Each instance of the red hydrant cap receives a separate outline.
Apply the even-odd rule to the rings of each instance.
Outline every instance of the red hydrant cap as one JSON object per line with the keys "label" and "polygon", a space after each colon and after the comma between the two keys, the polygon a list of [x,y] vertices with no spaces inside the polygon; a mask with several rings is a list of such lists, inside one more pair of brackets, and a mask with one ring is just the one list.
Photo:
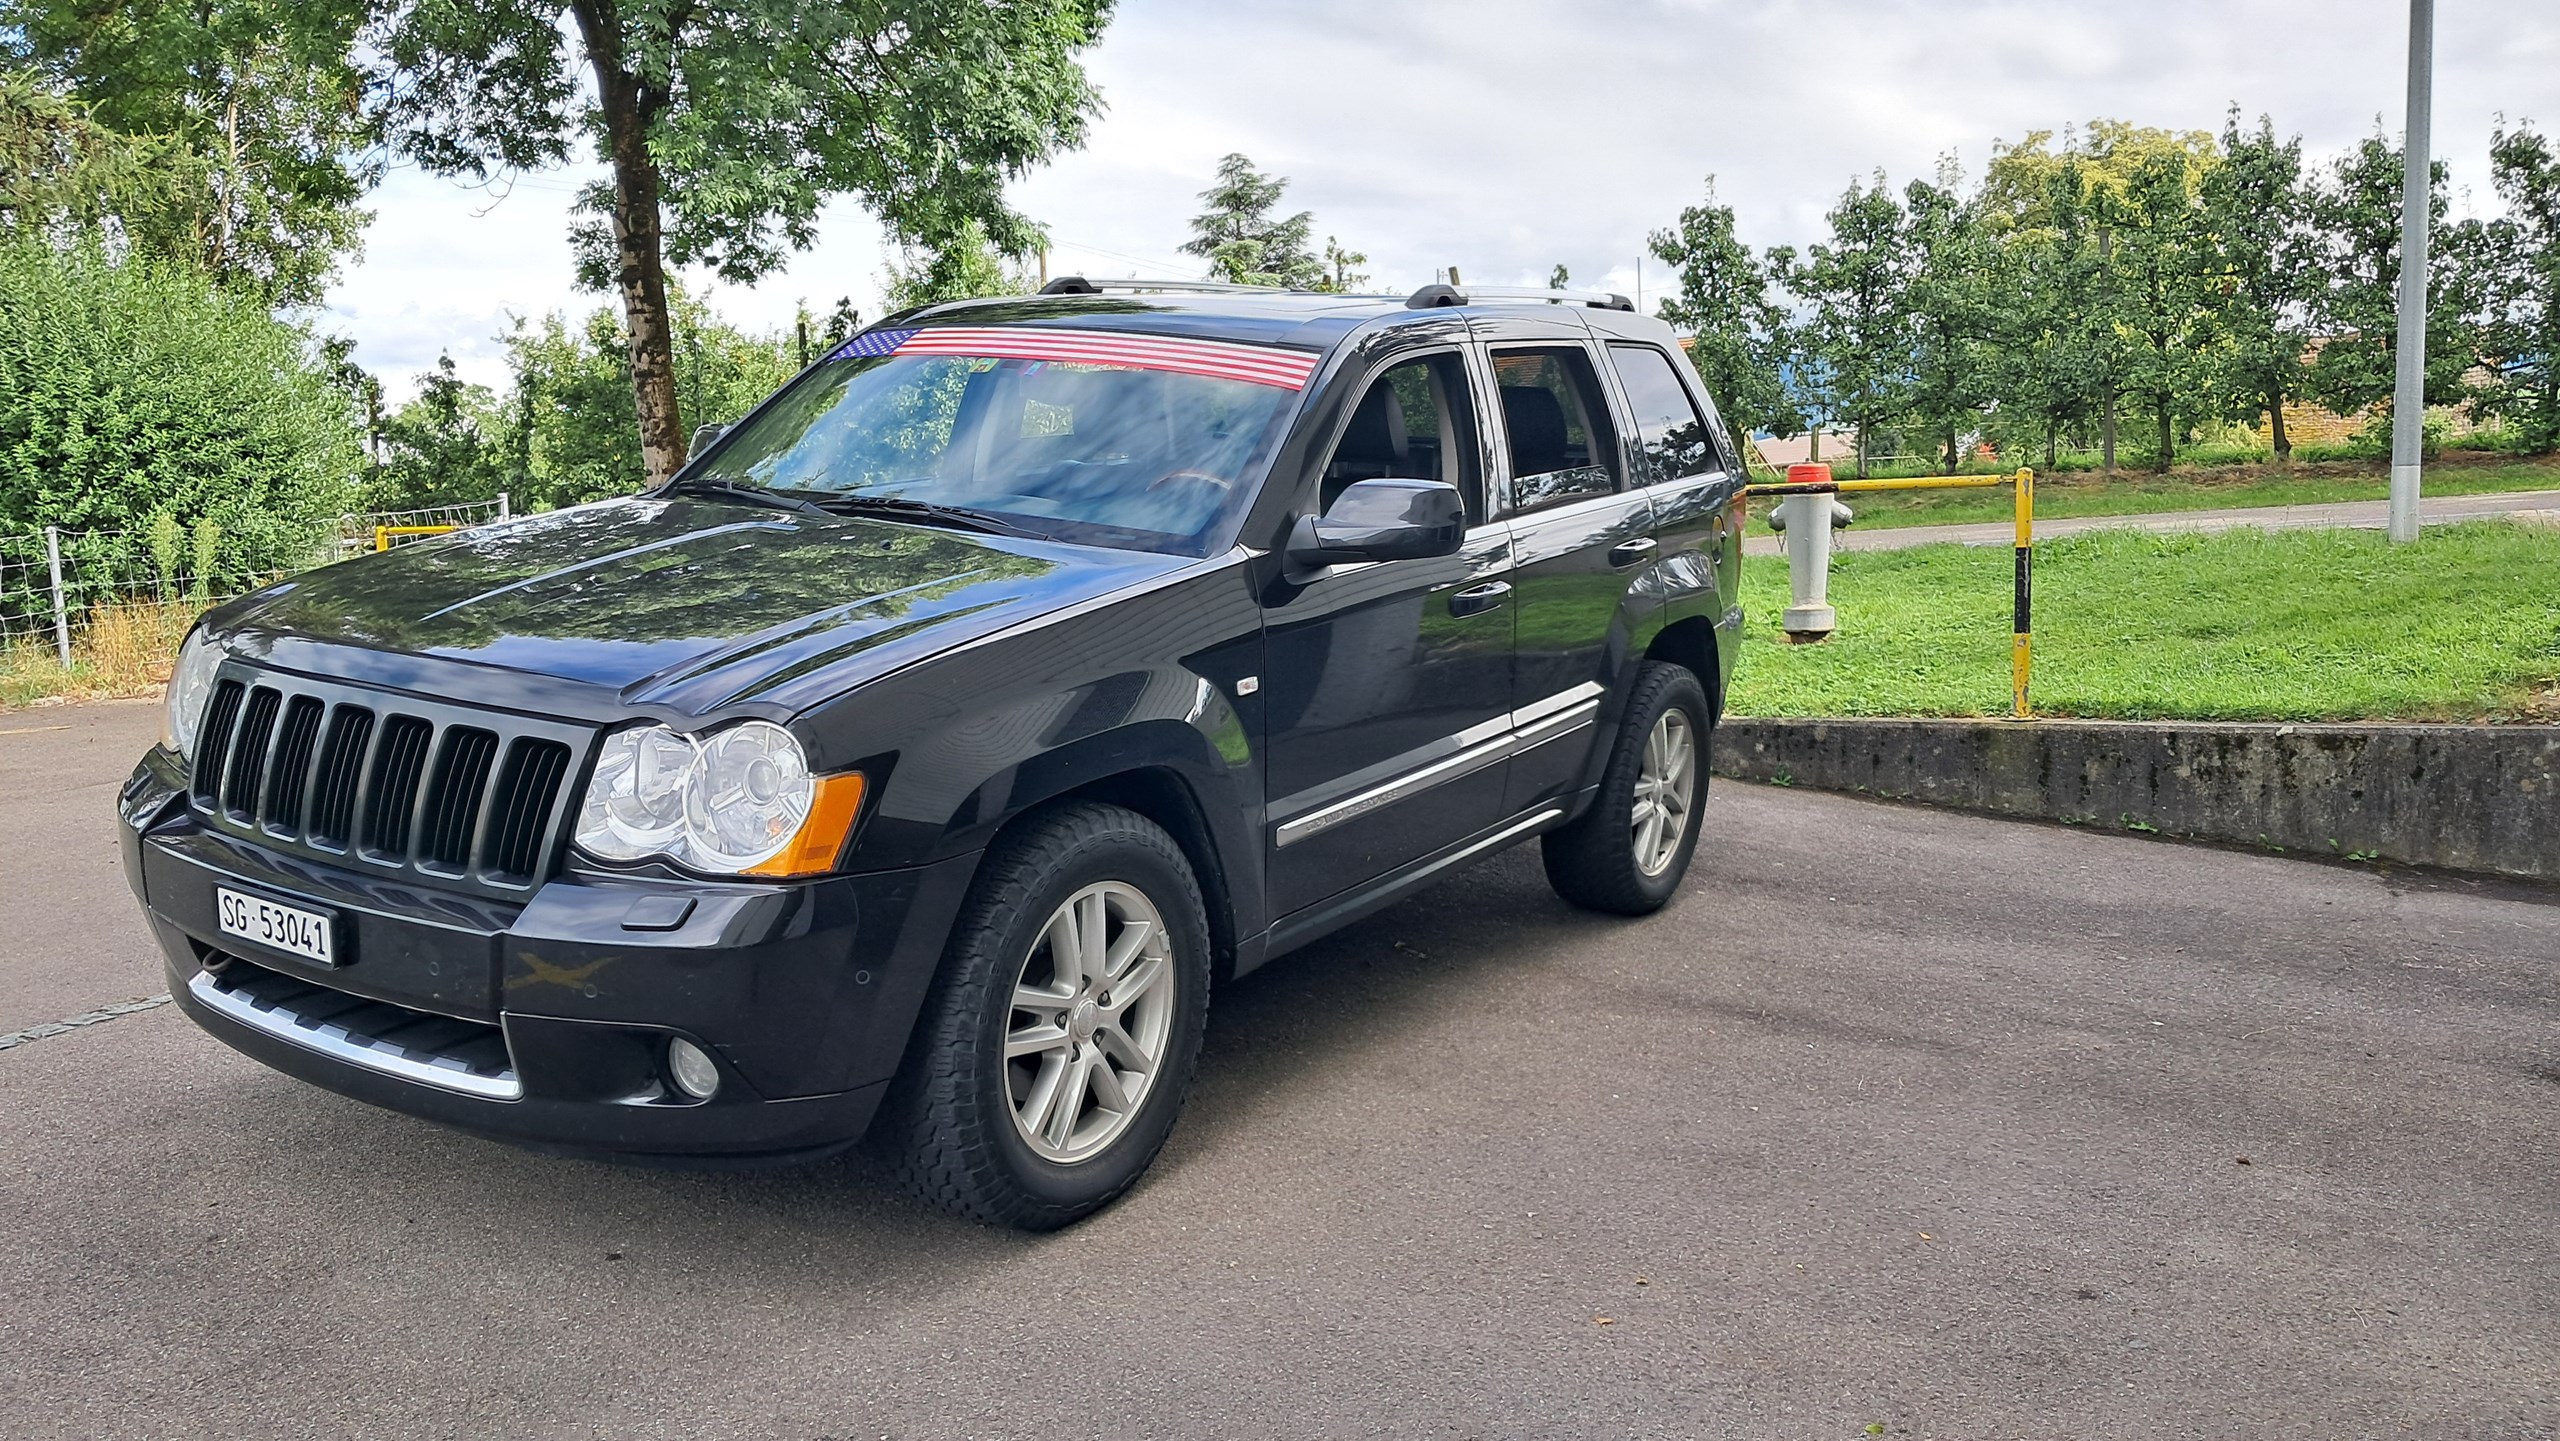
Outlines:
{"label": "red hydrant cap", "polygon": [[1794,484],[1828,483],[1833,479],[1830,465],[1820,463],[1791,464],[1787,469],[1787,483]]}

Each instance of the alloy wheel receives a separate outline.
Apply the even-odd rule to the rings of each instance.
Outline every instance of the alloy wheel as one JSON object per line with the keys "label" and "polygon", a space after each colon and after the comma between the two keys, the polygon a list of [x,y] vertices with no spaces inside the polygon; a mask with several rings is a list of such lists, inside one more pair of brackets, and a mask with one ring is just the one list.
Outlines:
{"label": "alloy wheel", "polygon": [[1018,1134],[1037,1156],[1057,1164],[1074,1164],[1099,1154],[1128,1129],[1152,1090],[1164,1061],[1175,1012],[1176,981],[1166,925],[1147,895],[1122,881],[1086,884],[1057,907],[1026,956],[1014,985],[1004,1043],[1004,1063],[1011,1115]]}
{"label": "alloy wheel", "polygon": [[1661,876],[1677,855],[1688,828],[1695,786],[1697,753],[1692,725],[1685,713],[1676,707],[1664,710],[1646,739],[1636,782],[1631,817],[1632,844],[1637,865],[1645,876]]}

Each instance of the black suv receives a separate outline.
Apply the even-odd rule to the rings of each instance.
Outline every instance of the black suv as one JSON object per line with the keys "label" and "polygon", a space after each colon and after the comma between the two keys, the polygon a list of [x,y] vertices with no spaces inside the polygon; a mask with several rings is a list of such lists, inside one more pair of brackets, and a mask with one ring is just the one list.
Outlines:
{"label": "black suv", "polygon": [[169,689],[167,734],[120,792],[125,866],[166,953],[175,1000],[214,1036],[278,1069],[358,1098],[519,1143],[656,1160],[809,1156],[871,1137],[918,1193],[986,1221],[1052,1228],[1110,1202],[1157,1154],[1189,1088],[1211,989],[1494,850],[1537,836],[1555,888],[1580,906],[1633,915],[1665,904],[1698,845],[1706,746],[1735,657],[1742,478],[1735,447],[1666,328],[1612,296],[1429,288],[1403,299],[1067,281],[1032,297],[935,306],[886,321],[815,363],[652,492],[459,533],[298,576],[212,612],[186,643]]}

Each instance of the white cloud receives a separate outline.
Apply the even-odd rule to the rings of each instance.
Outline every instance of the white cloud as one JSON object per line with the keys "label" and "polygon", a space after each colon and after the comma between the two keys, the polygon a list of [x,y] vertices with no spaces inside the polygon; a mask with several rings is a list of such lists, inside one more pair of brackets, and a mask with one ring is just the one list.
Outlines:
{"label": "white cloud", "polygon": [[[1712,172],[1752,243],[1805,242],[1849,179],[1882,168],[1895,183],[1929,173],[1949,150],[1976,172],[1995,141],[2102,116],[2178,128],[2218,129],[2228,104],[2268,114],[2319,158],[2342,152],[2381,123],[2399,132],[2407,9],[2399,0],[1938,0],[1588,0],[1407,4],[1336,0],[1244,6],[1126,0],[1089,64],[1110,105],[1086,147],[1018,184],[1016,201],[1054,231],[1053,272],[1197,274],[1176,248],[1218,156],[1237,149],[1293,181],[1287,203],[1314,211],[1317,231],[1368,253],[1380,284],[1409,287],[1451,262],[1482,282],[1538,283],[1560,261],[1582,281],[1633,291],[1644,233],[1669,222]],[[402,388],[444,348],[476,379],[496,380],[505,315],[602,304],[570,289],[566,206],[580,174],[543,174],[492,208],[486,194],[403,171],[377,195],[366,257],[339,285],[325,323],[357,337],[360,359]],[[2501,3],[2439,9],[2435,146],[2474,210],[2492,210],[2484,157],[2495,114],[2560,128],[2560,8]],[[822,311],[840,294],[876,314],[881,237],[857,205],[831,207],[819,246],[756,287],[710,287],[721,310],[752,327],[782,326],[802,298]],[[1647,265],[1648,300],[1663,278]]]}

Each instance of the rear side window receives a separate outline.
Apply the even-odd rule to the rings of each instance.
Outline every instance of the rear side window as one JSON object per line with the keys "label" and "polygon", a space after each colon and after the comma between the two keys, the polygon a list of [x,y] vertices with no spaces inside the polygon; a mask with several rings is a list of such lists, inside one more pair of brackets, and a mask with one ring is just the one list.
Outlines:
{"label": "rear side window", "polygon": [[1723,468],[1705,424],[1667,354],[1648,345],[1612,344],[1609,348],[1635,418],[1640,448],[1638,482],[1647,485],[1674,481]]}
{"label": "rear side window", "polygon": [[1587,351],[1569,347],[1499,348],[1491,352],[1512,474],[1512,505],[1522,511],[1618,490],[1619,486],[1617,450]]}

